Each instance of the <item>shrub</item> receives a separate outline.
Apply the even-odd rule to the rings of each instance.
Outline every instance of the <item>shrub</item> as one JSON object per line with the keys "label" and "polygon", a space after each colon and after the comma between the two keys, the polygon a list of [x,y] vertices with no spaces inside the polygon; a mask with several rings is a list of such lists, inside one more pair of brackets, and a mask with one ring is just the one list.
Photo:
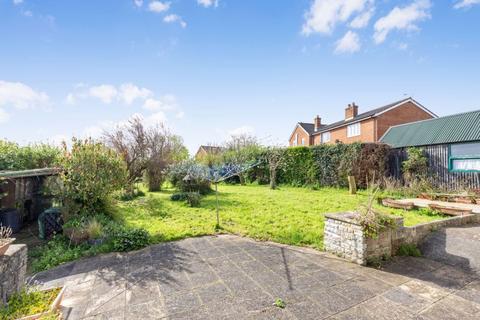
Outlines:
{"label": "shrub", "polygon": [[125,229],[117,231],[113,236],[112,241],[114,251],[121,251],[121,252],[141,249],[146,246],[150,243],[150,236],[148,232],[144,229],[138,228],[132,229]]}
{"label": "shrub", "polygon": [[124,162],[113,150],[109,149],[102,144],[90,140],[81,140],[73,139],[73,145],[70,153],[66,149],[61,161],[63,169],[61,176],[62,185],[58,192],[60,197],[70,213],[83,213],[92,214],[102,210],[108,198],[113,191],[122,188],[124,185],[126,175],[126,171]]}
{"label": "shrub", "polygon": [[414,183],[425,179],[427,174],[428,166],[428,160],[421,149],[413,147],[407,148],[408,159],[402,163],[402,167],[405,179],[410,183]]}
{"label": "shrub", "polygon": [[419,257],[422,255],[419,249],[413,244],[402,244],[399,248],[397,252],[397,255],[402,256],[406,256]]}
{"label": "shrub", "polygon": [[172,184],[179,190],[183,192],[198,192],[203,195],[211,192],[211,183],[207,180],[208,174],[208,168],[199,164],[195,163],[194,161],[188,160],[173,165],[169,167],[168,174],[169,179]]}
{"label": "shrub", "polygon": [[21,170],[42,168],[56,166],[58,162],[61,152],[59,148],[45,144],[41,144],[26,146],[22,147],[15,143],[3,140],[0,140],[0,170]]}
{"label": "shrub", "polygon": [[[8,305],[4,308],[0,308],[0,319],[11,320],[21,318],[48,311],[50,307],[60,292],[61,288],[55,288],[50,290],[40,291],[33,289],[23,289],[19,292],[13,294],[8,301]],[[52,317],[51,319],[60,319],[56,318]],[[44,319],[45,317],[40,318]]]}
{"label": "shrub", "polygon": [[90,219],[86,225],[85,230],[88,236],[88,238],[92,240],[101,238],[103,235],[103,229],[102,225],[98,222],[96,218],[95,217],[91,219]]}
{"label": "shrub", "polygon": [[199,207],[200,205],[200,200],[201,198],[199,193],[197,192],[189,192],[187,193],[186,194],[186,200],[188,204],[192,207]]}
{"label": "shrub", "polygon": [[185,201],[187,198],[187,193],[183,192],[179,193],[175,193],[171,195],[173,196],[170,197],[172,201]]}

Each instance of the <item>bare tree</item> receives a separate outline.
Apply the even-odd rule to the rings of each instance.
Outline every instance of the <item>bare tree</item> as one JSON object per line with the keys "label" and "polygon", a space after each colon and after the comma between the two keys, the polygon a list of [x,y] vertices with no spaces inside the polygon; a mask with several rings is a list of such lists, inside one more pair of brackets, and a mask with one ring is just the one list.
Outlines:
{"label": "bare tree", "polygon": [[142,178],[143,173],[147,166],[147,156],[148,152],[147,133],[140,117],[135,117],[123,126],[119,126],[110,132],[105,132],[103,138],[106,145],[117,151],[123,158],[126,164],[128,172],[126,192],[131,195],[134,193],[134,184]]}
{"label": "bare tree", "polygon": [[188,156],[188,152],[183,143],[181,137],[172,134],[161,124],[154,127],[148,131],[147,135],[148,157],[146,171],[149,191],[159,191],[165,179],[167,167],[173,163],[186,159]]}
{"label": "bare tree", "polygon": [[[238,165],[242,164],[246,164],[250,162],[254,162],[258,153],[260,146],[256,137],[248,134],[241,134],[239,135],[232,135],[229,140],[225,143],[225,147],[226,151],[224,154],[225,161],[229,163],[237,164]],[[244,185],[246,180],[247,170],[242,170],[244,171],[239,171],[238,176],[242,185]]]}

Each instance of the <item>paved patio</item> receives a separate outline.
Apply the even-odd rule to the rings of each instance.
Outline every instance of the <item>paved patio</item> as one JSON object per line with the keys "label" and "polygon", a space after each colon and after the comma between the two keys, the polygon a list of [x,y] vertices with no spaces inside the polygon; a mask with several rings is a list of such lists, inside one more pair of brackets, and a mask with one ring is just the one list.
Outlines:
{"label": "paved patio", "polygon": [[[381,271],[371,268],[361,267],[313,250],[269,243],[258,242],[235,236],[194,238],[152,246],[141,251],[125,254],[112,254],[79,261],[36,275],[34,280],[46,287],[66,284],[68,286],[63,304],[65,319],[325,319],[480,319],[480,279],[476,273],[459,267],[427,259],[406,257],[394,260]],[[280,298],[287,304],[283,310],[272,305],[276,298]]]}

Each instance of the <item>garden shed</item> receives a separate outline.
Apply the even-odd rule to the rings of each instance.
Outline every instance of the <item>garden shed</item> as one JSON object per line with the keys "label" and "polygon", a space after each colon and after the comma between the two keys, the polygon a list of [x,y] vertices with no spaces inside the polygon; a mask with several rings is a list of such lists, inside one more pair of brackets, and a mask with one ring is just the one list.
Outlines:
{"label": "garden shed", "polygon": [[48,177],[58,175],[60,169],[51,168],[16,171],[0,171],[0,224],[11,226],[17,232],[22,222],[35,221],[40,213],[51,206],[51,199],[45,196],[43,192],[44,183]]}
{"label": "garden shed", "polygon": [[390,174],[397,178],[402,178],[402,162],[407,159],[407,147],[419,147],[428,158],[428,165],[433,184],[441,189],[458,190],[472,189],[480,190],[480,110],[468,112],[391,127],[383,136],[380,141],[389,145],[393,148],[389,161]]}

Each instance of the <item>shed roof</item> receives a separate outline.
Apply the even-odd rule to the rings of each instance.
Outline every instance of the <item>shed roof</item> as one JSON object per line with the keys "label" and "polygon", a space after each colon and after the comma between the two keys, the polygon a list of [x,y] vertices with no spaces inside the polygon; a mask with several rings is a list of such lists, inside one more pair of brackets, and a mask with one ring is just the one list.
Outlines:
{"label": "shed roof", "polygon": [[480,140],[480,110],[479,110],[437,118],[390,127],[380,140],[383,143],[388,144],[394,148],[452,143],[478,141]]}
{"label": "shed roof", "polygon": [[5,178],[11,179],[16,178],[38,177],[39,176],[50,176],[58,174],[61,170],[57,168],[43,168],[41,169],[32,169],[28,170],[12,171],[0,171],[0,179]]}

